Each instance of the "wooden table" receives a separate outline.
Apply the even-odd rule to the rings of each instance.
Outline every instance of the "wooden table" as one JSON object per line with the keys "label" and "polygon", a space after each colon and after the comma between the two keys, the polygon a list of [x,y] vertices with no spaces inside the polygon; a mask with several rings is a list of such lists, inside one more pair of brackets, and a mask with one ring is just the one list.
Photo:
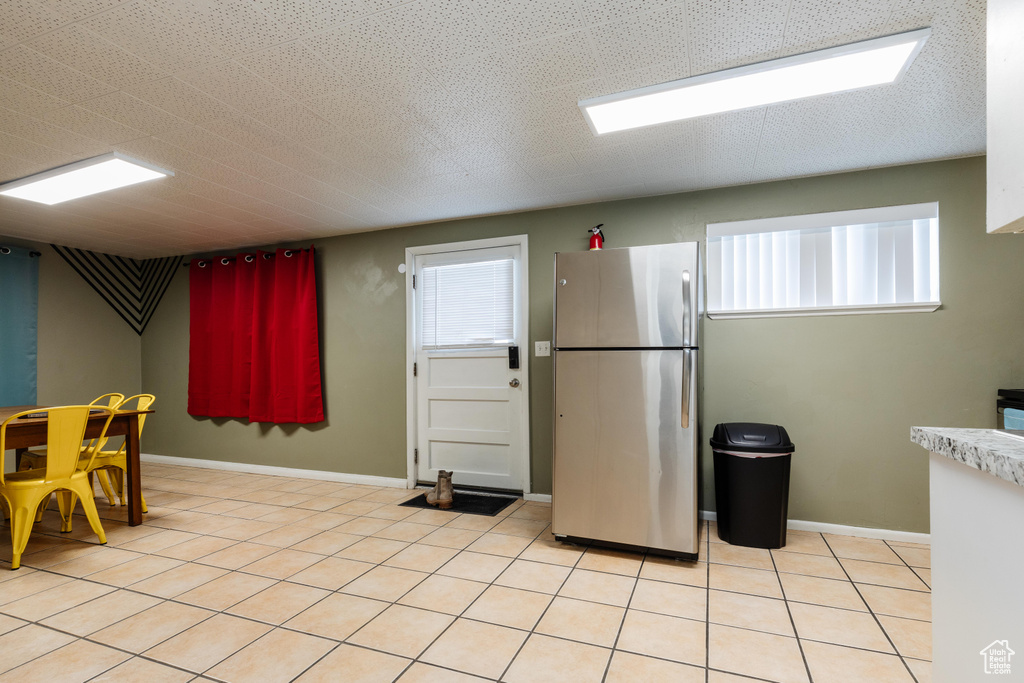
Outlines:
{"label": "wooden table", "polygon": [[[119,411],[115,413],[107,430],[106,436],[125,436],[126,448],[129,525],[136,526],[142,523],[141,482],[139,447],[139,416],[155,412],[151,410],[143,411]],[[13,420],[7,427],[5,448],[16,450],[16,468],[20,463],[20,455],[30,447],[46,445],[47,441],[47,418],[42,418]],[[107,418],[106,414],[97,413],[89,417],[85,433],[85,439],[95,438],[99,435]],[[42,409],[47,406],[16,406],[0,407],[0,424],[12,415],[29,409]]]}

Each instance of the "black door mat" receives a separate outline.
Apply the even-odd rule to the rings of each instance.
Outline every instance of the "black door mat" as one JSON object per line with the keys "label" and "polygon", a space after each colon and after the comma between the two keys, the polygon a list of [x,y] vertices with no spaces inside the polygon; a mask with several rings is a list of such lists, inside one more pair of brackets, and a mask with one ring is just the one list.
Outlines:
{"label": "black door mat", "polygon": [[[482,515],[494,516],[518,499],[516,497],[485,495],[455,491],[452,506],[448,509],[453,512]],[[426,493],[399,504],[403,506],[430,509],[440,509],[426,502]]]}

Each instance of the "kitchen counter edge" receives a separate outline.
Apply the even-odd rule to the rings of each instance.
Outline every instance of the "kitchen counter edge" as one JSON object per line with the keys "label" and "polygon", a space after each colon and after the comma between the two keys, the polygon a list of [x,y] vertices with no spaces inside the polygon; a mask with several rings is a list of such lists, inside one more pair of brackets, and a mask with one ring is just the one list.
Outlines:
{"label": "kitchen counter edge", "polygon": [[998,434],[992,429],[982,429],[920,427],[911,427],[911,441],[931,451],[1024,488],[1024,440]]}

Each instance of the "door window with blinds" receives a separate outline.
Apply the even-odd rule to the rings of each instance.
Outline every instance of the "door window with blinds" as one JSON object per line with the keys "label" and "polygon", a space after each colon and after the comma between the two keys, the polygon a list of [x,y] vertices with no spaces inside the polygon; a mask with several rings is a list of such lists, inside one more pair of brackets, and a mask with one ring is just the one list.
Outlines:
{"label": "door window with blinds", "polygon": [[713,224],[707,225],[707,311],[710,318],[818,315],[887,312],[928,312],[939,307],[938,203],[921,204]]}
{"label": "door window with blinds", "polygon": [[516,260],[519,247],[503,247],[425,256],[421,258],[417,275],[421,348],[429,350],[493,347],[513,345],[515,338]]}

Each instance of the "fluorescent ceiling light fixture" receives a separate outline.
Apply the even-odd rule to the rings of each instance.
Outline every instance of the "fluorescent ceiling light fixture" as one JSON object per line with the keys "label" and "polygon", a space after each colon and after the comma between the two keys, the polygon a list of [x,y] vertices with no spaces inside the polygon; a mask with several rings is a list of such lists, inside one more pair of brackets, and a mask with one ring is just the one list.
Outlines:
{"label": "fluorescent ceiling light fixture", "polygon": [[593,132],[598,135],[617,131],[778,103],[895,82],[907,69],[923,46],[930,33],[930,27],[917,30],[697,76],[616,94],[582,100],[578,104]]}
{"label": "fluorescent ceiling light fixture", "polygon": [[0,194],[24,199],[50,205],[81,197],[162,177],[175,175],[174,173],[117,153],[109,153],[36,174],[14,181],[0,185]]}

